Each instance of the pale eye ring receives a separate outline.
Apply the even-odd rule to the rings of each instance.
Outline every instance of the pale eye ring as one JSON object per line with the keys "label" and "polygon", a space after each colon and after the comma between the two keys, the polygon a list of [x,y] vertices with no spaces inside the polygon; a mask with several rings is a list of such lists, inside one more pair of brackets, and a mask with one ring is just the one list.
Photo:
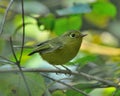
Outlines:
{"label": "pale eye ring", "polygon": [[72,38],[75,38],[76,36],[76,34],[72,33],[74,34],[70,34],[71,39]]}

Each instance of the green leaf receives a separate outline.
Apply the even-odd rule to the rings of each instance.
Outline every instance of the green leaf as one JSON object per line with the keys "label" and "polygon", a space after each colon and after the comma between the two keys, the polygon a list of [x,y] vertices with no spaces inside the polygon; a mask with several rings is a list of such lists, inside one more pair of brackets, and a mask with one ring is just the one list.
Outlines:
{"label": "green leaf", "polygon": [[108,2],[97,2],[92,5],[93,9],[93,13],[94,13],[102,15],[110,16],[111,17],[115,17],[116,15],[116,8],[112,3]]}
{"label": "green leaf", "polygon": [[[15,95],[20,96],[28,96],[28,92],[27,90],[24,82],[23,79],[19,73],[0,73],[0,96],[17,96]],[[45,91],[45,86],[43,78],[39,75],[41,74],[26,73],[23,75],[25,75],[28,85],[30,89],[30,93],[31,91],[32,96],[42,96],[42,95]]]}
{"label": "green leaf", "polygon": [[[115,92],[115,88],[114,87],[108,87],[108,88],[97,88],[90,92],[90,94],[88,95],[93,96],[94,95],[94,96],[113,96],[113,94]],[[117,96],[117,95],[114,95],[114,96]],[[120,96],[118,95],[118,96]]]}
{"label": "green leaf", "polygon": [[52,95],[53,96],[66,96],[66,94],[61,90],[57,90],[53,92]]}
{"label": "green leaf", "polygon": [[82,96],[84,95],[80,93],[73,90],[67,90],[66,93],[67,96]]}
{"label": "green leaf", "polygon": [[65,17],[61,18],[58,18],[55,23],[54,32],[56,32],[57,35],[61,35],[62,34],[66,31],[67,31],[68,27],[67,29],[68,25],[67,27],[68,23],[67,25],[67,18]]}
{"label": "green leaf", "polygon": [[77,30],[81,28],[82,24],[82,20],[81,15],[72,15],[74,16],[70,16],[68,20],[69,24],[68,23],[69,29],[70,30],[76,29]]}
{"label": "green leaf", "polygon": [[81,15],[72,15],[68,17],[66,17],[58,18],[55,23],[54,33],[55,31],[57,35],[60,35],[69,30],[79,30],[80,29],[82,24],[82,20]]}
{"label": "green leaf", "polygon": [[119,88],[116,92],[115,90],[115,96],[120,96],[120,92]]}
{"label": "green leaf", "polygon": [[45,17],[41,17],[37,22],[37,23],[39,27],[43,25],[44,25],[45,29],[49,30],[53,30],[55,21],[55,19],[54,15],[50,14],[49,15]]}
{"label": "green leaf", "polygon": [[107,26],[110,19],[115,17],[117,12],[116,13],[116,8],[112,3],[108,2],[95,2],[97,3],[93,3],[92,6],[92,12],[84,15],[86,20],[91,23],[98,27],[103,28]]}

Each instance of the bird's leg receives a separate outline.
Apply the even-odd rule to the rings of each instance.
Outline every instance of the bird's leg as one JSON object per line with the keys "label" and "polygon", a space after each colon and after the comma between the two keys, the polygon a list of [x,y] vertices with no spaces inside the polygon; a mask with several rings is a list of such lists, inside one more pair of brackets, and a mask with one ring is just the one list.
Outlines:
{"label": "bird's leg", "polygon": [[51,65],[54,67],[59,70],[62,70],[60,68],[54,65]]}
{"label": "bird's leg", "polygon": [[64,65],[60,65],[63,67],[70,73],[71,73],[71,70],[65,66]]}
{"label": "bird's leg", "polygon": [[[56,66],[51,64],[51,65],[60,71],[62,70],[60,68]],[[56,74],[58,74],[57,71]]]}
{"label": "bird's leg", "polygon": [[[71,73],[71,70],[70,69],[63,65],[60,65],[68,71],[68,73],[72,74]],[[51,65],[60,71],[63,69],[60,69],[60,68],[56,66],[51,64]],[[56,74],[57,74],[57,73],[56,72]],[[67,73],[66,72],[66,74],[67,74]]]}

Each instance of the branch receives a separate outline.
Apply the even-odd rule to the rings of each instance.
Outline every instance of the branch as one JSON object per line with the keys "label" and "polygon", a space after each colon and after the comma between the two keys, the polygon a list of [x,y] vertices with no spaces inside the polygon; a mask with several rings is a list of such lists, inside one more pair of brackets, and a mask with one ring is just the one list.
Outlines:
{"label": "branch", "polygon": [[8,12],[10,8],[13,3],[13,0],[11,0],[7,7],[4,15],[1,23],[0,30],[0,36],[2,34],[4,26]]}
{"label": "branch", "polygon": [[[118,88],[120,87],[119,85],[111,81],[107,80],[105,80],[101,78],[94,76],[81,72],[77,73],[79,72],[73,71],[70,72],[66,70],[62,70],[50,69],[42,69],[44,68],[40,69],[41,68],[37,69],[39,68],[34,69],[36,68],[32,69],[33,68],[29,69],[23,68],[22,71],[25,72],[40,72],[49,73],[47,72],[52,73],[58,73],[67,74],[81,76],[85,77],[85,78],[98,81],[104,84]],[[6,70],[0,70],[0,73],[11,72],[20,72],[20,70],[16,69],[8,69]]]}
{"label": "branch", "polygon": [[89,95],[81,90],[67,84],[59,80],[54,79],[44,74],[42,74],[43,76],[56,82],[64,85],[80,93],[84,95],[85,96],[89,96]]}

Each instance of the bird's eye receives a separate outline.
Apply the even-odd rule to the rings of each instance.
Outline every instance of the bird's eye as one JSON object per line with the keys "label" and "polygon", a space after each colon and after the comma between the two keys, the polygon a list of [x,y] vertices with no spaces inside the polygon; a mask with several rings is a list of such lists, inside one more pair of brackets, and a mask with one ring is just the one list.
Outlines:
{"label": "bird's eye", "polygon": [[70,37],[73,38],[77,35],[73,33],[74,34],[70,34]]}

